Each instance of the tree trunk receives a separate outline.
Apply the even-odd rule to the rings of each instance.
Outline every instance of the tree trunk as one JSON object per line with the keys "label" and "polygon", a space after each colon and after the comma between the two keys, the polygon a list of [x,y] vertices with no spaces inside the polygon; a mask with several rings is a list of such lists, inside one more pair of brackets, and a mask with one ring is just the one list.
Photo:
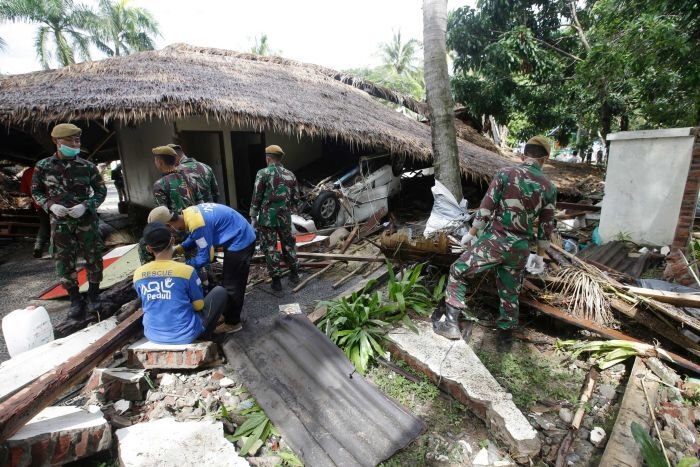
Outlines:
{"label": "tree trunk", "polygon": [[427,102],[430,115],[433,154],[434,158],[435,178],[445,185],[458,201],[462,199],[461,174],[459,168],[456,134],[454,123],[454,104],[450,84],[447,66],[446,35],[447,11],[447,0],[423,0],[424,49],[424,68]]}

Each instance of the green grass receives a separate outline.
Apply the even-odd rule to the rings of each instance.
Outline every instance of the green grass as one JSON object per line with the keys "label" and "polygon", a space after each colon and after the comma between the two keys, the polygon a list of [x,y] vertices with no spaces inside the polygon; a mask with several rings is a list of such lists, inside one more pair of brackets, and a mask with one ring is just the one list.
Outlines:
{"label": "green grass", "polygon": [[477,353],[482,362],[503,387],[512,394],[514,403],[521,408],[529,408],[539,400],[547,399],[564,400],[574,404],[578,401],[580,387],[583,381],[584,375],[580,370],[572,372],[549,361],[542,356],[536,356],[526,351],[518,354],[481,351]]}
{"label": "green grass", "polygon": [[[420,383],[413,382],[394,372],[382,366],[376,366],[369,371],[367,376],[387,395],[406,407],[412,410],[416,409],[419,405],[434,401],[439,396],[439,389],[423,376],[418,376],[422,379]],[[398,362],[397,365],[414,374],[403,362]]]}

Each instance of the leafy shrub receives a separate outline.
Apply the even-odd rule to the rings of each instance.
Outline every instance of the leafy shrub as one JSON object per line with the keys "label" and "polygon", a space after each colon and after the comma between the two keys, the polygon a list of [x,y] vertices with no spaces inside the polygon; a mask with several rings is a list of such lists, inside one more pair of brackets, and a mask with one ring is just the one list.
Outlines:
{"label": "leafy shrub", "polygon": [[[230,441],[234,442],[244,437],[248,437],[246,441],[240,450],[239,455],[245,457],[258,440],[265,442],[273,434],[278,434],[274,426],[263,410],[256,400],[250,408],[242,410],[240,414],[245,415],[246,419],[236,430],[232,435],[226,437]],[[222,415],[228,418],[228,414],[224,412]]]}
{"label": "leafy shrub", "polygon": [[396,279],[391,263],[388,263],[389,276],[388,291],[390,300],[396,303],[400,313],[405,314],[408,310],[412,310],[423,316],[429,316],[432,312],[436,304],[440,299],[444,290],[445,276],[443,275],[440,279],[432,294],[429,291],[422,283],[424,278],[421,274],[424,264],[420,263],[412,268],[407,268],[400,280]]}

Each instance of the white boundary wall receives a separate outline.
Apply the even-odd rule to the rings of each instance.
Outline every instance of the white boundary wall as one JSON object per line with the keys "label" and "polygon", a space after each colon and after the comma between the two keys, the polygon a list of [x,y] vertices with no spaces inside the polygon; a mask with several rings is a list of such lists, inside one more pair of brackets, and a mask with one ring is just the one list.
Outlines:
{"label": "white boundary wall", "polygon": [[681,203],[691,162],[694,139],[691,128],[675,128],[671,129],[617,132],[606,136],[610,144],[604,196],[599,229],[603,242],[614,240],[621,234],[629,235],[635,243],[658,245],[671,245],[678,221]]}

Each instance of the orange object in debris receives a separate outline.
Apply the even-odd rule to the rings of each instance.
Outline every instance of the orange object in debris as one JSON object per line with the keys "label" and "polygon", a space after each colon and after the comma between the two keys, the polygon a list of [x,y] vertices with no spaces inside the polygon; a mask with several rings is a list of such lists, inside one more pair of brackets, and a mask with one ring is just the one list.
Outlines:
{"label": "orange object in debris", "polygon": [[[297,244],[302,243],[309,242],[315,239],[317,235],[314,233],[306,233],[302,234],[298,234],[295,236],[295,240]],[[277,251],[282,251],[281,248],[281,244],[278,240],[277,245]]]}

